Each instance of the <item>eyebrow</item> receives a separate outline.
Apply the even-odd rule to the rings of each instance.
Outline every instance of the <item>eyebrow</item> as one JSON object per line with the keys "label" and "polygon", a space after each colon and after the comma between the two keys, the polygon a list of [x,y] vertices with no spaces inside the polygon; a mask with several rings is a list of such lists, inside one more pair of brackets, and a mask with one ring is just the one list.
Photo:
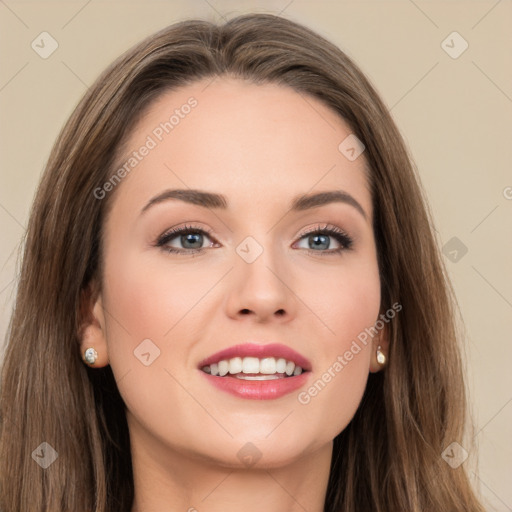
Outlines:
{"label": "eyebrow", "polygon": [[[207,208],[224,210],[228,208],[228,202],[225,195],[193,189],[169,189],[155,196],[141,209],[141,215],[154,205],[170,200],[174,199]],[[300,195],[293,198],[289,209],[296,212],[303,211],[333,203],[344,203],[352,206],[368,221],[368,216],[359,202],[350,194],[342,190],[335,190],[310,194]]]}

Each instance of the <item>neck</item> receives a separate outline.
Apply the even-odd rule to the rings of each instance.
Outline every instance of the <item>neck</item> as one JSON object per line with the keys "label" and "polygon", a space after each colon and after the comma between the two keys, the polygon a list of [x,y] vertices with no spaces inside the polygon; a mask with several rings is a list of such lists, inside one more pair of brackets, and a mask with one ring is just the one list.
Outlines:
{"label": "neck", "polygon": [[135,497],[132,512],[182,511],[193,512],[227,512],[244,510],[244,512],[275,512],[285,510],[291,512],[323,512],[329,475],[332,452],[332,443],[323,446],[292,461],[277,467],[227,467],[192,455],[171,450],[162,450],[162,446],[151,448],[147,443],[141,444],[132,442],[132,461],[134,477]]}

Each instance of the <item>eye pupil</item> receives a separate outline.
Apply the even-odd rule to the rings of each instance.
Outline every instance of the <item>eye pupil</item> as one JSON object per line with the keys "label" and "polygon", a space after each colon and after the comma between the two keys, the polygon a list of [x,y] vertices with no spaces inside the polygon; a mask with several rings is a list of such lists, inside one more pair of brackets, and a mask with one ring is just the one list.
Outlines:
{"label": "eye pupil", "polygon": [[189,242],[193,243],[198,241],[198,239],[194,237],[200,237],[199,240],[199,246],[197,247],[196,246],[192,247],[186,247],[188,248],[201,248],[202,244],[202,235],[199,233],[188,233],[190,234],[182,235],[182,242],[184,245]]}
{"label": "eye pupil", "polygon": [[319,234],[315,234],[317,235],[310,236],[310,240],[314,240],[313,241],[314,246],[318,248],[319,247],[323,245],[327,246],[326,247],[322,247],[320,248],[327,249],[328,249],[330,244],[329,241],[329,237],[325,235]]}

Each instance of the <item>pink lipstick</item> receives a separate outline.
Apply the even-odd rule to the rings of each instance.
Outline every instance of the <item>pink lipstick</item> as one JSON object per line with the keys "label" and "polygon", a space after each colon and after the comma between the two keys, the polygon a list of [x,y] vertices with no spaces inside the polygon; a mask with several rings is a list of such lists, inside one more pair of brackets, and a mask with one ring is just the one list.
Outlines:
{"label": "pink lipstick", "polygon": [[242,398],[257,399],[261,400],[278,398],[295,390],[304,385],[308,378],[311,371],[311,365],[308,359],[286,345],[278,344],[264,344],[247,343],[230,347],[214,354],[203,360],[198,364],[198,368],[208,381],[219,389]]}

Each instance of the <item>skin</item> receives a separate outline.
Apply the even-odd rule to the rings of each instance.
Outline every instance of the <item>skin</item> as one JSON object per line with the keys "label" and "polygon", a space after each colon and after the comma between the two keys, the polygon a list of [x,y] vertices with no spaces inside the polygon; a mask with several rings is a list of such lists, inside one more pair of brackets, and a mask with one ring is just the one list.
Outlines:
{"label": "skin", "polygon": [[[104,269],[100,293],[90,301],[91,316],[83,332],[81,351],[92,346],[99,352],[94,368],[110,364],[127,407],[135,485],[135,501],[132,512],[177,511],[323,510],[334,437],[347,426],[359,405],[370,372],[380,370],[375,354],[378,343],[387,356],[387,330],[371,340],[308,404],[301,404],[296,397],[326,372],[364,329],[373,326],[381,311],[379,274],[372,225],[372,204],[362,156],[350,162],[337,147],[352,132],[339,116],[320,102],[279,85],[259,85],[224,77],[188,85],[159,97],[132,132],[126,147],[131,151],[140,147],[152,131],[193,95],[199,103],[117,186],[104,232]],[[300,389],[275,400],[247,400],[227,394],[210,385],[197,367],[201,360],[222,349],[248,341],[284,343],[300,353],[313,364],[306,384]],[[170,228],[186,225],[212,230],[204,237],[202,254],[171,254],[154,245],[159,236]],[[214,210],[176,200],[163,201],[140,213],[151,198],[172,188],[197,189],[224,194],[229,202],[227,210]],[[350,204],[334,203],[301,212],[288,212],[288,206],[295,195],[340,189],[349,193],[363,206],[367,219]],[[327,222],[347,232],[354,240],[351,250],[323,256],[303,234],[311,228],[323,228]],[[248,235],[261,245],[263,253],[250,265],[235,250]],[[160,356],[146,367],[133,352],[147,338],[159,348]],[[262,457],[254,465],[247,465],[236,454],[250,442]],[[179,235],[169,245],[187,251]],[[329,250],[341,246],[331,235]]]}

